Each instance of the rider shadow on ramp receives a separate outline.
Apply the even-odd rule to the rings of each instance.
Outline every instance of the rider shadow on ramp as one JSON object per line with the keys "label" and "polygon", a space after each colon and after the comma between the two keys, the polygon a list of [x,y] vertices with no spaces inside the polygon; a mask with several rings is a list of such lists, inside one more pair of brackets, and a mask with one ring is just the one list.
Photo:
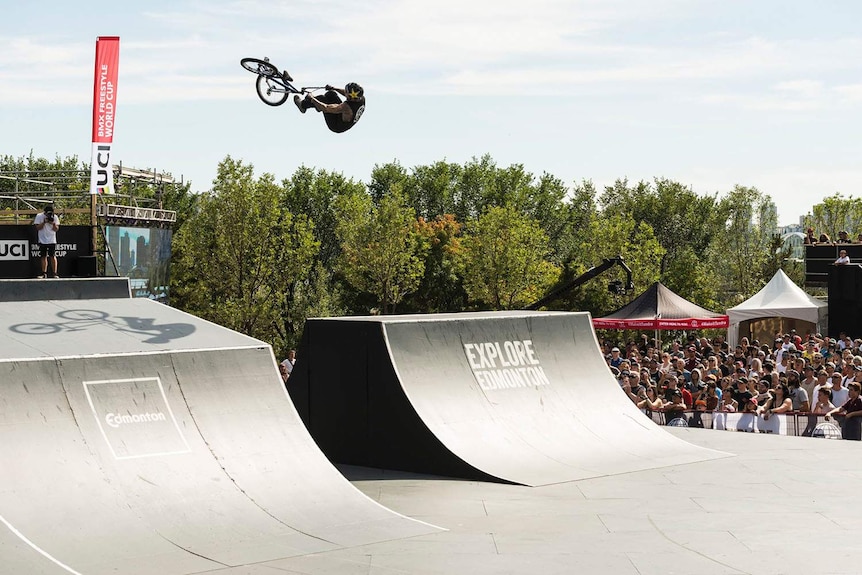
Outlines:
{"label": "rider shadow on ramp", "polygon": [[23,323],[10,326],[9,330],[19,334],[31,336],[45,336],[53,334],[110,329],[119,332],[131,333],[144,338],[141,343],[156,344],[163,344],[190,336],[196,331],[195,325],[188,323],[158,323],[155,318],[147,317],[113,316],[104,311],[83,309],[60,310],[56,315],[60,320],[52,323]]}

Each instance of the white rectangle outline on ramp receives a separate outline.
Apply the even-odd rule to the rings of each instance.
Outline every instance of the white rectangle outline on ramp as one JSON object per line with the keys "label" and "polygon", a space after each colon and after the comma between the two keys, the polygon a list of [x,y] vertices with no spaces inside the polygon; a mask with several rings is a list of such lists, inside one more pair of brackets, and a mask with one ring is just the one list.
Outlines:
{"label": "white rectangle outline on ramp", "polygon": [[[106,380],[83,381],[84,390],[93,415],[96,421],[100,431],[114,458],[118,460],[139,459],[141,458],[190,453],[191,449],[178,424],[167,399],[163,386],[159,377],[147,377],[143,378],[133,378]],[[114,450],[108,438],[100,418],[97,414],[89,389],[89,385],[97,385],[115,383],[142,382],[149,382],[155,381],[159,389],[169,415],[178,434],[186,448],[185,450],[150,453],[150,454],[126,456],[118,456]]]}

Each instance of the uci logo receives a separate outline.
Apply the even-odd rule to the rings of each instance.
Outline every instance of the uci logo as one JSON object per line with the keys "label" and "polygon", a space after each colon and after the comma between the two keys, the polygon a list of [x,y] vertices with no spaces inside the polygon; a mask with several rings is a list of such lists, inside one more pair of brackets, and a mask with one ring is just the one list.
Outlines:
{"label": "uci logo", "polygon": [[0,240],[0,260],[10,261],[11,260],[29,260],[28,245],[27,240]]}

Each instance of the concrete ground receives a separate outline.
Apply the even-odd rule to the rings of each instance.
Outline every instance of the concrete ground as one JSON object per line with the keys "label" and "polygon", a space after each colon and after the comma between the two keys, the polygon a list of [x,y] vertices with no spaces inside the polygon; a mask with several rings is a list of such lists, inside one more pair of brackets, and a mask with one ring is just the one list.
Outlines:
{"label": "concrete ground", "polygon": [[440,533],[270,562],[242,573],[258,574],[293,573],[355,575],[434,574],[574,574],[656,575],[675,574],[862,574],[862,520],[855,491],[862,475],[862,443],[848,441],[670,428],[669,432],[701,446],[736,454],[723,459],[535,488],[512,485],[467,481],[351,467],[340,468],[352,483],[372,498],[395,511],[449,529]]}

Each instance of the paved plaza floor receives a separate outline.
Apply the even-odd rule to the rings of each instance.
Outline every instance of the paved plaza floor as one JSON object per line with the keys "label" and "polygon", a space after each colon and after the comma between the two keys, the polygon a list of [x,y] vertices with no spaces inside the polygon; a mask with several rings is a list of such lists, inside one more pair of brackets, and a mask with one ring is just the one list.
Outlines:
{"label": "paved plaza floor", "polygon": [[698,445],[731,453],[734,457],[600,478],[536,487],[457,480],[349,467],[340,468],[355,486],[382,504],[398,512],[446,528],[446,532],[270,562],[259,573],[279,572],[352,575],[385,574],[606,574],[629,575],[700,574],[850,574],[862,572],[862,542],[859,537],[862,521],[855,492],[862,476],[862,444],[856,442],[693,429],[668,428],[669,432]]}

